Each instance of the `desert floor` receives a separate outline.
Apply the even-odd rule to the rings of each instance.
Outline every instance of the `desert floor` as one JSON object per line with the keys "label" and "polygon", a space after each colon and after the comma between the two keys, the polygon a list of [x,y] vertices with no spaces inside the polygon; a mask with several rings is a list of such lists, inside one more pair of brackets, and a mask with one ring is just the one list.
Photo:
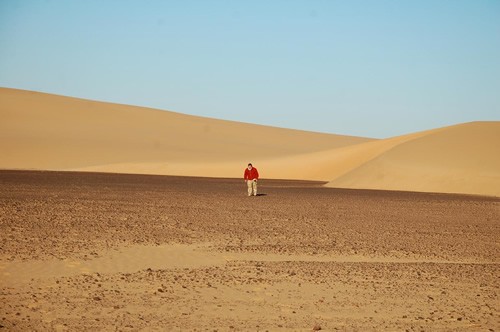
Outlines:
{"label": "desert floor", "polygon": [[500,198],[473,196],[323,188],[319,182],[260,180],[258,197],[247,197],[244,180],[88,173],[0,171],[0,328],[6,330],[119,330],[275,331],[284,330],[387,330],[499,330],[500,242]]}

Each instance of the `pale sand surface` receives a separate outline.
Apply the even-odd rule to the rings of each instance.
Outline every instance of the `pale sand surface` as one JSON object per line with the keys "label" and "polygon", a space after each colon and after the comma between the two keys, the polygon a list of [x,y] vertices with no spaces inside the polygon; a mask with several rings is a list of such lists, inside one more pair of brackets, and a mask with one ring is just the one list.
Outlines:
{"label": "pale sand surface", "polygon": [[490,197],[324,188],[322,182],[261,180],[259,197],[246,197],[242,180],[158,176],[55,172],[0,171],[0,329],[16,331],[37,330],[123,330],[274,331],[287,330],[310,331],[316,325],[327,331],[405,331],[494,331],[499,329],[500,199]]}
{"label": "pale sand surface", "polygon": [[[500,196],[500,122],[474,122],[435,130],[402,142],[379,154],[373,159],[330,182],[328,185],[334,187],[420,191],[464,193]],[[383,145],[386,141],[379,141],[377,145]]]}
{"label": "pale sand surface", "polygon": [[[255,160],[313,152],[346,146],[372,140],[364,138],[307,132],[205,118],[158,110],[78,99],[26,91],[0,88],[0,146],[3,156],[0,160],[0,168],[35,169],[48,169],[59,170],[98,167],[112,171],[122,171],[119,165],[128,164],[128,173],[160,172],[164,174],[172,174],[177,168],[169,169],[170,164],[180,164],[189,165],[234,162],[238,163],[237,173],[226,174],[218,171],[216,175],[223,176],[241,175],[243,169],[250,159]],[[155,165],[161,164],[161,168],[149,168],[148,164]],[[195,175],[214,176],[210,173]]]}
{"label": "pale sand surface", "polygon": [[86,100],[12,89],[0,88],[0,169],[21,169],[58,170],[216,177],[241,177],[243,169],[248,162],[253,162],[265,178],[327,181],[330,187],[455,193],[500,196],[500,122],[476,122],[425,131],[382,140],[293,130],[211,119],[158,110]]}

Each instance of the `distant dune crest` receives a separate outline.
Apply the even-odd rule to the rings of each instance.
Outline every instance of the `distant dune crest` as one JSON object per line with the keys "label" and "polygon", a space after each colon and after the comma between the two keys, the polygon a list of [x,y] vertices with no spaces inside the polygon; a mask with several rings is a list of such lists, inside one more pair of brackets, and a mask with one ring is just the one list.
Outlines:
{"label": "distant dune crest", "polygon": [[263,178],[318,180],[327,181],[330,187],[459,193],[500,196],[500,122],[477,122],[436,129],[382,140],[302,131],[205,118],[158,110],[72,98],[14,89],[0,88],[0,129],[1,169],[70,170],[222,177],[240,177],[246,164],[251,161],[258,167]]}

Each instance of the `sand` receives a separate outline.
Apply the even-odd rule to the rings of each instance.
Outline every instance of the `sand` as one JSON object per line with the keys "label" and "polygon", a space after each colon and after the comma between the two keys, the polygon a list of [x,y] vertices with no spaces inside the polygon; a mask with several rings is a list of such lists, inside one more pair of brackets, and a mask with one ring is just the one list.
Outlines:
{"label": "sand", "polygon": [[[0,146],[3,156],[0,160],[0,169],[78,170],[84,169],[134,173],[153,173],[175,175],[221,176],[241,176],[243,169],[249,161],[258,162],[259,160],[319,151],[351,145],[372,140],[366,138],[316,133],[205,118],[139,107],[92,101],[27,91],[2,88],[0,92]],[[222,169],[209,170],[204,165],[214,164],[221,165],[235,163],[239,166],[228,173]],[[194,169],[199,174],[192,174]]]}
{"label": "sand", "polygon": [[287,330],[310,331],[315,327],[327,331],[433,330],[494,331],[500,329],[498,300],[500,261],[500,199],[479,196],[326,188],[324,182],[268,180],[260,181],[260,197],[246,197],[245,185],[241,179],[226,179],[94,173],[0,171],[0,329],[16,331],[37,330],[114,330],[283,331]]}
{"label": "sand", "polygon": [[[284,330],[446,330],[497,331],[500,327],[498,314],[500,209],[500,122],[475,122],[434,129],[386,139],[378,139],[308,132],[191,116],[173,112],[10,89],[0,88],[0,311],[0,329],[17,331],[38,330],[121,330],[275,331]],[[261,174],[260,196],[248,198],[241,178],[246,162],[253,162]]]}
{"label": "sand", "polygon": [[[461,193],[500,196],[500,122],[475,122],[429,131],[417,136],[396,138],[397,144],[378,154],[372,159],[358,167],[332,181],[327,185],[333,187],[399,190]],[[380,146],[388,143],[380,141],[375,143]]]}
{"label": "sand", "polygon": [[270,179],[314,180],[328,182],[327,186],[339,188],[368,189],[474,194],[500,197],[500,122],[476,122],[441,128],[380,140],[367,138],[309,132],[212,119],[140,107],[107,103],[6,88],[0,88],[0,149],[2,153],[0,169],[18,169],[176,175],[233,178],[241,177],[243,169],[248,162],[254,163],[263,177]]}

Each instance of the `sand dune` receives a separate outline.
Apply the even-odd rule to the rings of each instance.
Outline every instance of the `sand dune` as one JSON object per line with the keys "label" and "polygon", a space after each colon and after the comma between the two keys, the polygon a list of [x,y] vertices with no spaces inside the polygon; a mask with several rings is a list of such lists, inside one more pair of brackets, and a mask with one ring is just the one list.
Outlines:
{"label": "sand dune", "polygon": [[[378,147],[386,145],[387,149],[371,160],[345,174],[334,179],[327,185],[335,187],[439,192],[478,194],[500,196],[500,122],[474,122],[431,131],[410,138],[402,137],[393,141],[389,140],[377,142]],[[396,142],[398,144],[387,144]]]}
{"label": "sand dune", "polygon": [[240,177],[244,166],[250,160],[258,167],[263,178],[317,180],[326,181],[330,187],[399,190],[474,194],[500,196],[500,122],[477,122],[430,130],[382,140],[301,131],[205,118],[139,107],[99,102],[26,91],[1,88],[0,93],[0,129],[1,169],[23,169],[66,170],[220,177]]}
{"label": "sand dune", "polygon": [[[313,152],[346,146],[371,140],[364,138],[314,133],[191,116],[177,113],[137,107],[92,101],[11,89],[0,89],[0,147],[3,156],[0,162],[0,169],[41,169],[62,170],[89,169],[116,172],[216,176],[240,176],[241,170],[248,161]],[[206,164],[222,164],[230,162],[238,164],[237,173],[227,173],[224,169],[204,173]]]}

